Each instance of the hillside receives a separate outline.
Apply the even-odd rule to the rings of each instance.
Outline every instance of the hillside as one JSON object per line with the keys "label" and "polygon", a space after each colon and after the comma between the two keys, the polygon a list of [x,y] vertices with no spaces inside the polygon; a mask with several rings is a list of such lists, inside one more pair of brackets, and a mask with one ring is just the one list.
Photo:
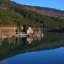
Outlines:
{"label": "hillside", "polygon": [[29,8],[38,12],[42,14],[54,17],[58,17],[62,19],[64,19],[64,10],[60,10],[52,8],[43,7],[37,6],[28,6]]}
{"label": "hillside", "polygon": [[[43,13],[45,9],[42,9],[41,11],[41,7],[34,7],[20,4],[13,2],[9,0],[0,0],[0,26],[16,26],[18,23],[20,26],[24,24],[26,25],[30,25],[34,27],[48,28],[64,28],[64,15],[63,14],[64,12],[59,10],[60,12],[55,12],[55,11],[59,11],[57,10],[52,9],[52,12],[50,8],[49,10],[46,8],[46,12],[49,11],[50,10],[52,14],[53,14],[55,15],[46,14],[48,13],[44,14]],[[39,10],[40,8],[40,12]],[[53,13],[54,11],[55,13]]]}

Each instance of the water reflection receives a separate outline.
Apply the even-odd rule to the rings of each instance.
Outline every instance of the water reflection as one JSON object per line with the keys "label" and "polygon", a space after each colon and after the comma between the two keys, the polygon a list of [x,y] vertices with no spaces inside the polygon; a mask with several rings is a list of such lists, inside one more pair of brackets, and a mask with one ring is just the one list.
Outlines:
{"label": "water reflection", "polygon": [[[46,33],[46,34],[42,36],[42,33],[41,36],[37,34],[36,34],[32,37],[26,36],[28,37],[15,37],[13,36],[12,38],[8,38],[0,39],[0,60],[2,60],[2,59],[10,57],[18,54],[23,53],[35,51],[39,50],[43,50],[47,49],[45,50],[49,49],[61,47],[64,47],[64,33]],[[44,37],[44,38],[41,37],[45,36]]]}
{"label": "water reflection", "polygon": [[[8,38],[0,39],[0,59],[6,58],[8,54],[9,56],[12,55],[12,57],[15,53],[15,56],[17,52],[18,54],[20,49],[21,51],[22,52],[26,52],[30,50],[31,50],[32,47],[36,45],[32,43],[34,43],[34,40],[36,44],[37,39],[39,42],[41,38],[42,40],[42,35],[38,37],[28,37],[30,36],[24,37],[15,37],[13,36],[12,38]],[[30,44],[31,44],[31,45],[30,46]]]}
{"label": "water reflection", "polygon": [[31,44],[33,40],[33,38],[29,37],[28,36],[27,41],[30,45]]}
{"label": "water reflection", "polygon": [[9,64],[64,64],[64,48],[57,48],[55,49],[50,50],[46,50],[42,51],[44,50],[40,51],[34,52],[22,54],[17,55],[10,58],[8,58],[1,61],[4,62],[5,62]]}
{"label": "water reflection", "polygon": [[35,33],[35,35],[31,37],[29,36],[21,37],[17,37],[13,36],[12,38],[8,37],[9,38],[1,38],[0,41],[0,45],[4,44],[2,43],[7,43],[8,41],[9,46],[11,44],[16,45],[14,44],[18,45],[23,42],[25,44],[30,44],[35,40],[39,40],[40,41],[43,37],[43,35],[42,34],[38,34],[36,35]]}

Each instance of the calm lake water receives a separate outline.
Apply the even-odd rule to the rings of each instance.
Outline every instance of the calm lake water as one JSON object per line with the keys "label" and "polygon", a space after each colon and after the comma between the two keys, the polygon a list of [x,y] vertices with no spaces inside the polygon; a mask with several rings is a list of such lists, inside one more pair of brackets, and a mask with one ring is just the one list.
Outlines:
{"label": "calm lake water", "polygon": [[64,64],[64,33],[46,33],[44,36],[44,38],[40,37],[30,38],[31,37],[21,38],[16,38],[14,37],[10,39],[8,38],[4,39],[1,43],[0,48],[0,64]]}
{"label": "calm lake water", "polygon": [[49,50],[45,50],[33,52],[23,53],[25,54],[20,54],[10,58],[5,59],[0,62],[2,64],[64,64],[64,48],[62,47],[58,48]]}

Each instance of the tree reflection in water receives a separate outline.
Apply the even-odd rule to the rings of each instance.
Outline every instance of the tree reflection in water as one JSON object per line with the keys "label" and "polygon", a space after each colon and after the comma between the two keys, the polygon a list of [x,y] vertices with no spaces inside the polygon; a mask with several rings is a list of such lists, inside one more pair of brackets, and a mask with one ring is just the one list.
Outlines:
{"label": "tree reflection in water", "polygon": [[21,52],[26,52],[28,49],[29,51],[33,44],[34,45],[36,45],[32,43],[34,43],[34,41],[42,39],[40,38],[42,37],[41,35],[39,39],[38,37],[23,37],[19,38],[21,37],[16,37],[8,38],[0,39],[0,59],[7,57],[9,56],[7,55],[14,55],[14,54],[18,53],[19,50],[21,50]]}
{"label": "tree reflection in water", "polygon": [[[10,57],[16,55],[20,53],[23,53],[33,51],[39,50],[50,49],[59,47],[63,47],[64,45],[64,33],[53,33],[49,32],[51,33],[46,33],[43,39],[41,35],[40,37],[38,34],[38,38],[36,34],[35,37],[24,37],[20,38],[14,37],[10,38],[0,39],[0,59],[2,59]],[[60,42],[61,42],[61,43],[60,44]]]}
{"label": "tree reflection in water", "polygon": [[42,39],[42,35],[36,35],[38,36],[31,37],[25,36],[27,37],[18,37],[6,38],[3,39],[2,37],[0,40],[0,46],[7,45],[7,43],[10,45],[14,45],[25,44],[23,45],[27,44],[31,44],[33,42],[31,41],[37,40],[41,40]]}

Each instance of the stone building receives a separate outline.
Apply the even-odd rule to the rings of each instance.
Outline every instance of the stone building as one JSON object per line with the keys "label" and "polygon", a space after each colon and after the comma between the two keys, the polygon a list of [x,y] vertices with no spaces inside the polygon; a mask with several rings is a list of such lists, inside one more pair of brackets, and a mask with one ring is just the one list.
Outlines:
{"label": "stone building", "polygon": [[16,27],[0,27],[0,38],[2,38],[11,37],[16,35]]}

